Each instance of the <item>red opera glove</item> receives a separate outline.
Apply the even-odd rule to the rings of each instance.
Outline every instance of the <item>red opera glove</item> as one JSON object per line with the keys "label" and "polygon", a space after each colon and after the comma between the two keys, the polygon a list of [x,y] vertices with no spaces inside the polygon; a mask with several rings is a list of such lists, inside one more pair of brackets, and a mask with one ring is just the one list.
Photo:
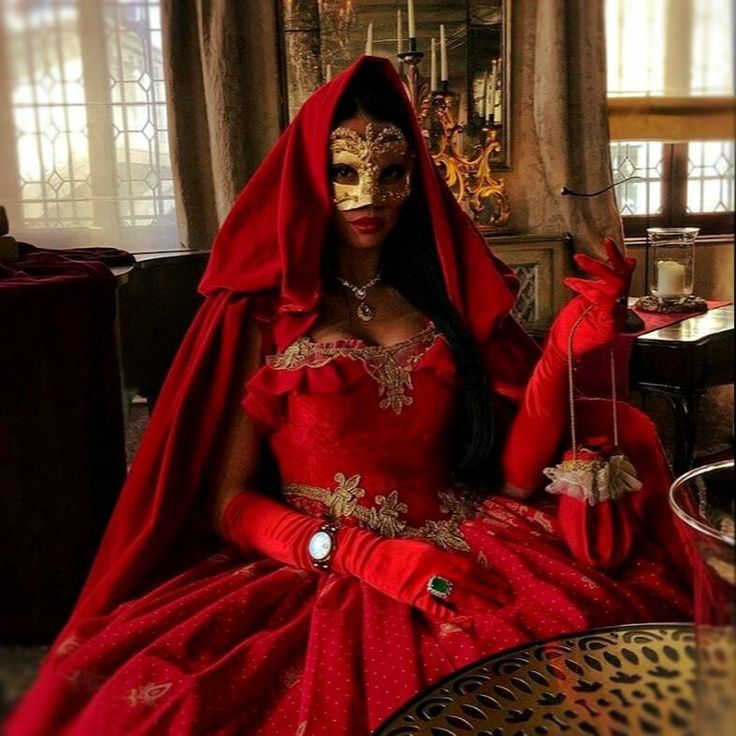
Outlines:
{"label": "red opera glove", "polygon": [[501,455],[502,470],[510,495],[527,495],[542,486],[544,468],[557,458],[569,420],[568,343],[571,333],[573,358],[613,341],[625,322],[626,308],[620,301],[627,296],[635,259],[623,257],[612,240],[606,238],[605,246],[610,266],[580,253],[574,257],[578,265],[597,278],[590,280],[568,277],[564,282],[580,294],[561,309],[551,328],[542,354],[527,385],[522,403],[514,419]]}
{"label": "red opera glove", "polygon": [[[472,610],[493,610],[507,603],[511,596],[510,589],[503,578],[479,566],[469,557],[443,550],[428,542],[406,539],[387,539],[358,528],[345,528],[338,533],[338,547],[333,566],[335,570],[354,575],[378,590],[395,599],[420,609],[431,617],[463,624],[462,615]],[[427,584],[434,575],[452,582],[452,590],[446,600],[441,601],[428,592]]]}
{"label": "red opera glove", "polygon": [[272,559],[303,569],[310,570],[314,569],[308,551],[308,541],[318,530],[323,522],[318,518],[300,513],[260,493],[248,489],[238,493],[227,505],[223,513],[221,524],[224,537],[235,544],[246,553],[257,552]]}
{"label": "red opera glove", "polygon": [[[431,617],[461,624],[465,622],[458,614],[473,609],[491,610],[506,602],[509,598],[508,587],[503,579],[478,566],[469,558],[443,551],[428,542],[400,539],[388,539],[360,528],[346,527],[337,532],[336,547],[328,565],[336,572],[353,575],[392,598],[419,608]],[[223,536],[246,552],[254,551],[281,562],[308,570],[314,570],[307,548],[310,538],[323,524],[322,520],[296,511],[260,493],[247,490],[237,494],[226,506],[222,519]],[[453,589],[446,601],[441,602],[427,591],[427,584],[432,576],[439,576],[453,583]]]}
{"label": "red opera glove", "polygon": [[573,328],[572,357],[577,358],[594,349],[612,342],[620,332],[626,321],[626,298],[629,292],[631,277],[636,261],[632,258],[622,256],[614,241],[608,238],[604,242],[609,265],[583,254],[577,254],[574,258],[579,267],[597,278],[589,279],[569,277],[564,280],[565,284],[579,294],[561,309],[550,329],[544,352],[551,350],[558,359],[566,365],[568,358],[568,339]]}

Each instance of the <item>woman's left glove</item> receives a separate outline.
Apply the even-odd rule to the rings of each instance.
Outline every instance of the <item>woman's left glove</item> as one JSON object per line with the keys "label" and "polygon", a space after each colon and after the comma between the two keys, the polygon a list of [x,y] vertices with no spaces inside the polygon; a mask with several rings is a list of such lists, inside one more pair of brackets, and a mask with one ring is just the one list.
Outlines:
{"label": "woman's left glove", "polygon": [[612,342],[618,335],[625,324],[627,311],[627,297],[636,260],[622,255],[613,240],[606,238],[604,242],[608,264],[583,254],[577,254],[574,258],[580,268],[596,278],[592,279],[569,277],[564,280],[565,284],[579,294],[562,308],[553,323],[546,342],[545,351],[550,350],[556,359],[567,364],[568,356],[568,341],[572,331],[572,357],[576,359],[596,348]]}
{"label": "woman's left glove", "polygon": [[[554,462],[569,422],[568,347],[572,348],[573,359],[613,341],[626,321],[626,300],[635,259],[623,257],[611,239],[605,239],[608,264],[582,254],[574,257],[579,266],[595,277],[595,279],[567,278],[564,283],[579,293],[561,309],[551,328],[542,354],[528,382],[522,402],[512,423],[501,455],[501,464],[507,494],[523,498],[542,486],[544,468]],[[572,345],[567,345],[572,335]]]}

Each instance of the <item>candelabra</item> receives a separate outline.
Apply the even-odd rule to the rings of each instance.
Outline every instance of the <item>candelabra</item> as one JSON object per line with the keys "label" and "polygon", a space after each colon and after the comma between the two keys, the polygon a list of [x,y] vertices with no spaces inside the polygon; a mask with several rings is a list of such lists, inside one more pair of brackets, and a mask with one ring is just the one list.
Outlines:
{"label": "candelabra", "polygon": [[471,155],[463,151],[464,126],[458,122],[454,112],[456,97],[444,80],[441,89],[433,90],[430,84],[422,81],[419,66],[424,54],[416,49],[415,40],[411,39],[411,50],[397,54],[403,65],[406,87],[429,145],[432,157],[443,173],[445,180],[458,201],[468,207],[477,226],[483,231],[498,231],[506,228],[510,217],[510,208],[504,180],[493,176],[491,158],[501,148],[497,127],[483,124],[481,142],[475,145]]}

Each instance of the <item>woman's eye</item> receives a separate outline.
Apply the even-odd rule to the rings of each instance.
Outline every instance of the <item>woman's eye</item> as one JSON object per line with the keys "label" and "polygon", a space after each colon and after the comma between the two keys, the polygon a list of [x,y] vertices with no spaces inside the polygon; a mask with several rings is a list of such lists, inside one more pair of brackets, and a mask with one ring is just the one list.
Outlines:
{"label": "woman's eye", "polygon": [[352,183],[357,182],[358,178],[357,171],[351,166],[343,164],[337,164],[330,167],[330,177],[333,182],[342,183]]}
{"label": "woman's eye", "polygon": [[380,179],[382,183],[394,183],[400,181],[405,176],[406,170],[404,166],[399,164],[395,164],[389,166],[381,172]]}

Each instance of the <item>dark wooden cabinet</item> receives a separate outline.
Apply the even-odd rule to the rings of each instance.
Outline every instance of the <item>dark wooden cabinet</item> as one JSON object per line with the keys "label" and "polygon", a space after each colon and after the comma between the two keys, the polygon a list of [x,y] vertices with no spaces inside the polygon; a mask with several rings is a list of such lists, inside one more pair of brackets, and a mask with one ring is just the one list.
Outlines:
{"label": "dark wooden cabinet", "polygon": [[122,379],[125,393],[130,396],[137,394],[147,399],[152,408],[176,352],[202,300],[197,289],[206,265],[209,253],[204,250],[172,253],[138,255],[136,266],[123,276],[118,292],[119,332]]}
{"label": "dark wooden cabinet", "polygon": [[555,314],[568,298],[563,280],[572,270],[572,244],[562,235],[533,234],[535,235],[493,235],[488,237],[488,243],[494,254],[513,270],[519,279],[520,287],[517,303],[514,309],[514,315],[534,334],[549,327]]}

